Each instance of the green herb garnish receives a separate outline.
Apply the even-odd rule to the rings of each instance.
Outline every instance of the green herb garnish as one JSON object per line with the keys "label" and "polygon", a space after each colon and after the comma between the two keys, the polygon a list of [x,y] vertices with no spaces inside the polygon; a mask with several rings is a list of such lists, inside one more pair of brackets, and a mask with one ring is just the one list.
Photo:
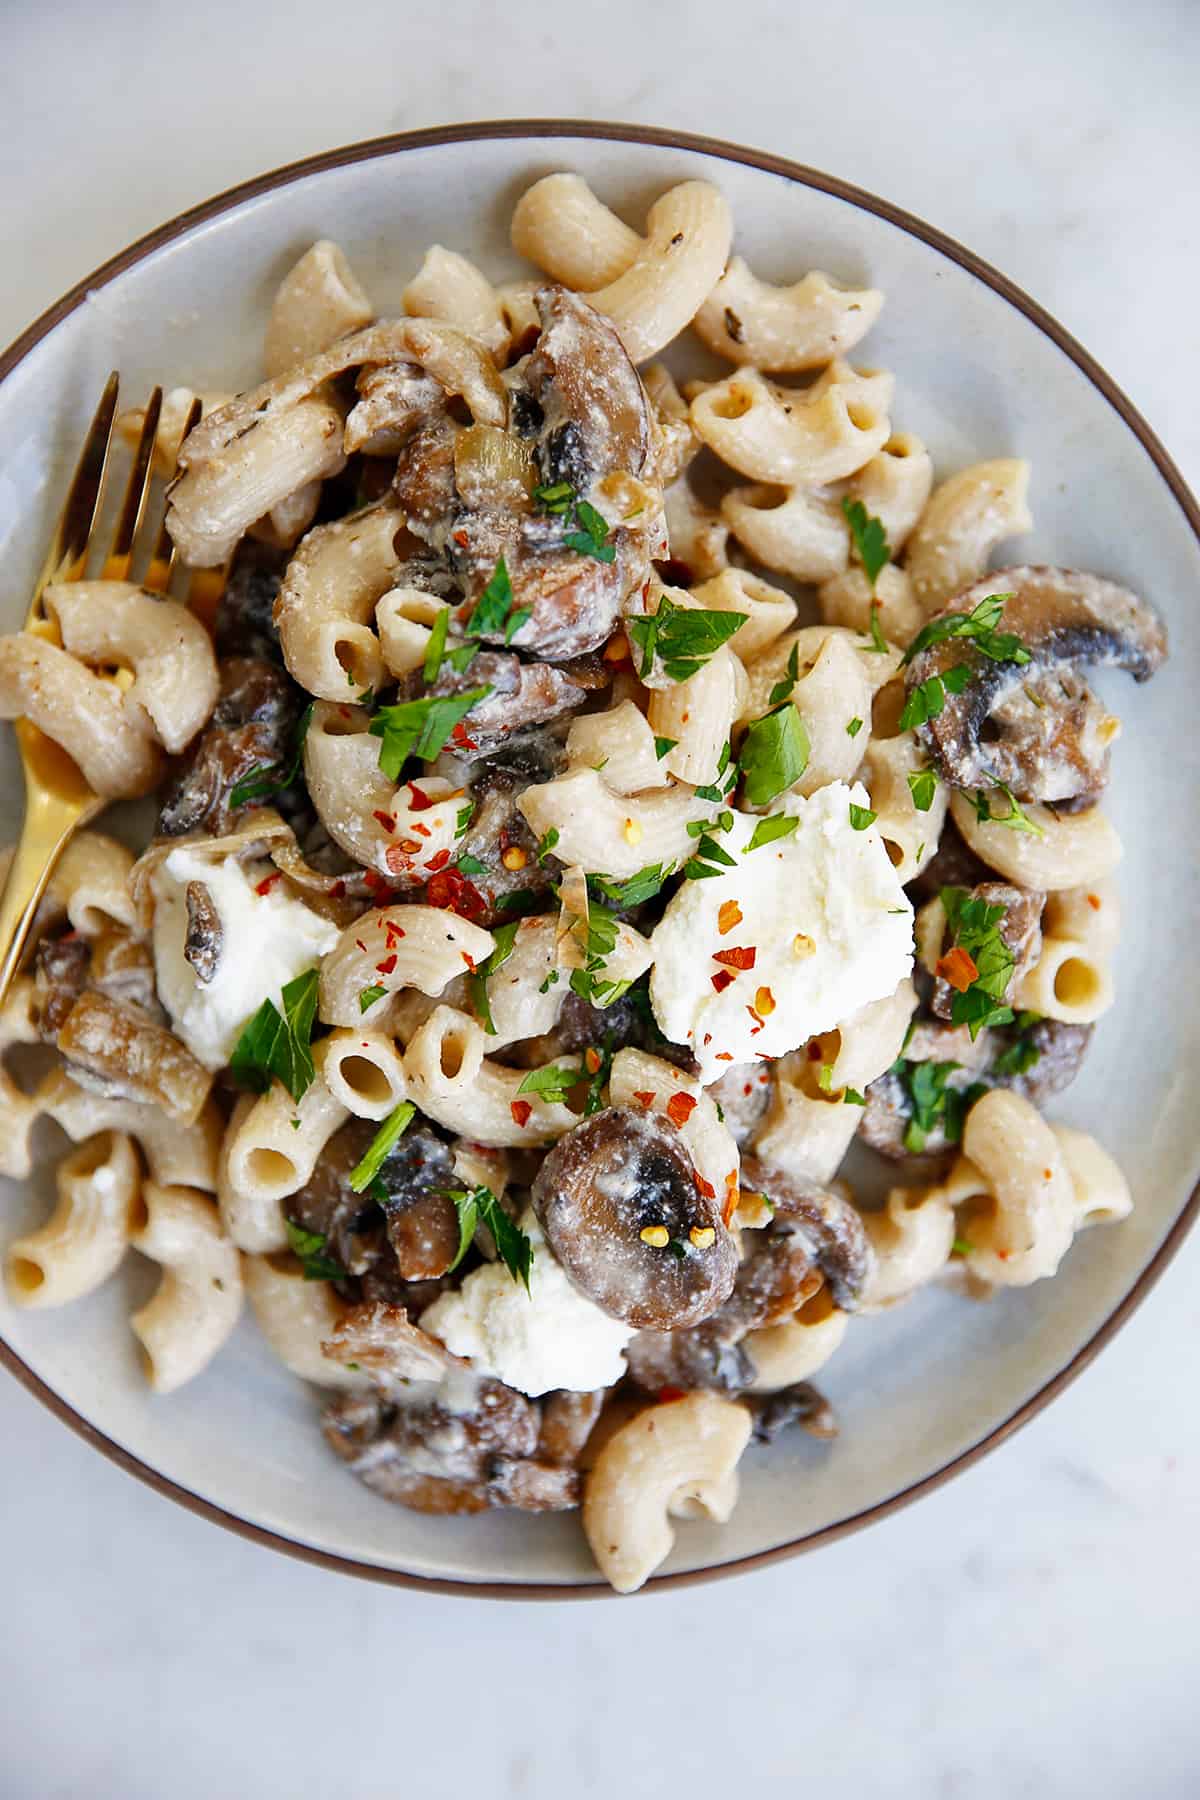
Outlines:
{"label": "green herb garnish", "polygon": [[867,829],[875,820],[877,816],[876,812],[868,808],[861,807],[852,801],[849,805],[850,822],[854,830],[859,831]]}
{"label": "green herb garnish", "polygon": [[803,774],[808,762],[810,744],[803,720],[794,705],[790,703],[752,723],[743,739],[739,757],[745,802],[750,805],[765,805],[796,782]]}
{"label": "green herb garnish", "polygon": [[632,908],[656,896],[672,872],[669,865],[661,863],[647,866],[622,882],[601,873],[587,876],[589,891],[595,889],[613,906],[620,909]]}
{"label": "green herb garnish", "polygon": [[491,1190],[482,1186],[470,1190],[452,1189],[446,1191],[455,1206],[459,1225],[459,1246],[450,1271],[459,1265],[471,1244],[478,1224],[483,1223],[491,1232],[500,1259],[514,1280],[522,1280],[528,1294],[534,1253],[531,1240],[510,1217]]}
{"label": "green herb garnish", "polygon": [[902,730],[913,729],[940,715],[945,707],[947,693],[957,694],[963,691],[971,679],[972,671],[967,664],[955,664],[940,675],[935,674],[915,686],[907,695],[898,726]]}
{"label": "green herb garnish", "polygon": [[493,692],[490,684],[471,689],[462,694],[439,697],[431,696],[379,708],[371,720],[369,732],[382,740],[379,760],[382,771],[391,780],[398,781],[405,761],[411,754],[428,763],[438,756],[455,728],[474,706]]}
{"label": "green herb garnish", "polygon": [[239,1084],[265,1093],[273,1077],[278,1079],[297,1103],[315,1080],[311,1043],[318,993],[318,973],[315,967],[286,984],[281,990],[282,1015],[270,1000],[265,1000],[244,1028],[230,1058],[230,1071]]}
{"label": "green herb garnish", "polygon": [[681,608],[664,593],[657,613],[626,621],[626,633],[641,652],[640,674],[643,679],[650,674],[656,654],[669,680],[684,682],[697,672],[747,620],[748,615],[697,608]]}
{"label": "green herb garnish", "polygon": [[967,798],[973,807],[980,822],[990,822],[1043,840],[1046,834],[1043,827],[1028,817],[1007,785],[994,780],[992,792],[1002,792],[1009,804],[1009,811],[1001,816],[992,811],[988,793],[981,789],[967,794]]}
{"label": "green herb garnish", "polygon": [[343,1280],[347,1273],[337,1260],[326,1253],[326,1234],[309,1231],[288,1217],[284,1222],[290,1249],[302,1262],[304,1280]]}
{"label": "green herb garnish", "polygon": [[768,698],[768,705],[773,708],[790,698],[799,677],[798,654],[798,641],[792,645],[787,661],[785,674],[771,689]]}
{"label": "green herb garnish", "polygon": [[908,773],[907,780],[914,807],[919,812],[927,812],[931,807],[936,794],[938,777],[931,767]]}
{"label": "green herb garnish", "polygon": [[578,1085],[582,1078],[580,1068],[563,1065],[550,1065],[530,1071],[523,1080],[517,1090],[518,1096],[531,1093],[539,1096],[551,1104],[564,1102],[572,1089]]}
{"label": "green herb garnish", "polygon": [[918,632],[904,653],[903,662],[908,665],[922,651],[939,643],[958,638],[970,639],[980,653],[992,660],[1022,665],[1031,661],[1031,654],[1017,634],[997,632],[1005,604],[1014,597],[1010,592],[986,596],[968,614],[952,613],[933,619]]}
{"label": "green herb garnish", "polygon": [[457,860],[456,866],[464,874],[469,876],[482,875],[488,872],[487,863],[470,853],[463,853]]}
{"label": "green herb garnish", "polygon": [[845,497],[842,501],[842,510],[849,526],[852,539],[870,586],[874,590],[879,574],[892,558],[884,526],[878,518],[869,514],[861,500]]}
{"label": "green herb garnish", "polygon": [[846,733],[852,738],[856,737],[863,726],[864,720],[859,717],[854,717],[848,723],[846,727]]}
{"label": "green herb garnish", "polygon": [[272,765],[262,765],[252,770],[238,781],[230,791],[228,805],[233,810],[276,796],[295,782],[300,774],[303,761],[303,748],[313,715],[315,702],[310,702],[298,720],[293,741],[291,754],[286,761]]}
{"label": "green herb garnish", "polygon": [[777,839],[789,835],[797,829],[799,822],[798,817],[785,814],[772,814],[758,820],[753,833],[742,854],[747,855],[751,852]]}
{"label": "green herb garnish", "polygon": [[492,929],[493,948],[489,956],[468,976],[468,989],[474,1011],[487,1032],[495,1036],[496,1030],[491,1012],[487,986],[487,981],[512,955],[516,936],[522,922],[519,918]]}
{"label": "green herb garnish", "polygon": [[360,1008],[360,1012],[364,1013],[387,993],[387,989],[381,985],[371,985],[360,990],[358,997]]}
{"label": "green herb garnish", "polygon": [[438,613],[432,626],[424,660],[423,671],[425,682],[432,683],[437,677],[444,657],[451,610],[448,605],[442,607]]}
{"label": "green herb garnish", "polygon": [[416,1109],[412,1103],[406,1101],[401,1103],[386,1117],[360,1161],[349,1174],[349,1186],[358,1194],[372,1187],[388,1154],[404,1133],[415,1114]]}
{"label": "green herb garnish", "polygon": [[560,833],[557,828],[551,827],[544,833],[537,846],[536,857],[539,865],[544,865],[547,858],[555,848],[560,839]]}
{"label": "green herb garnish", "polygon": [[1013,1009],[1003,1003],[1015,966],[1015,957],[998,929],[1008,910],[1002,904],[991,904],[971,896],[967,889],[947,887],[940,890],[940,897],[952,936],[952,942],[969,956],[977,971],[968,988],[954,993],[951,1017],[955,1025],[967,1024],[973,1041],[982,1028],[1013,1022]]}
{"label": "green herb garnish", "polygon": [[654,741],[656,758],[662,761],[677,745],[679,740],[674,740],[664,736],[655,736]]}

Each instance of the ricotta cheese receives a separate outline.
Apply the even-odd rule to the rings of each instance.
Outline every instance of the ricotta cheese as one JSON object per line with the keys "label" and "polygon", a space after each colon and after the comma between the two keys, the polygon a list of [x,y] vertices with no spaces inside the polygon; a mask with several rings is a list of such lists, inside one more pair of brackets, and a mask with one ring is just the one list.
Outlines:
{"label": "ricotta cheese", "polygon": [[892,994],[913,967],[913,912],[876,828],[854,829],[849,806],[870,807],[864,788],[834,781],[807,798],[788,793],[772,810],[797,818],[795,831],[745,853],[759,819],[735,812],[732,828],[718,838],[737,863],[712,879],[685,880],[652,936],[651,1004],[659,1026],[669,1039],[692,1047],[706,1084],[736,1064],[780,1056],[836,1025],[867,1004]]}
{"label": "ricotta cheese", "polygon": [[[291,895],[272,863],[213,858],[190,846],[181,846],[165,858],[154,878],[153,948],[159,997],[170,1015],[174,1031],[203,1065],[214,1070],[226,1065],[244,1026],[266,998],[281,1007],[281,988],[335,947],[339,929]],[[186,887],[190,881],[203,882],[210,894],[222,925],[222,945],[213,978],[202,983],[183,954],[187,929]]]}
{"label": "ricotta cheese", "polygon": [[573,1286],[545,1241],[532,1208],[519,1221],[534,1247],[529,1294],[500,1262],[485,1265],[469,1274],[458,1291],[444,1293],[421,1315],[420,1326],[438,1337],[452,1353],[470,1358],[475,1366],[528,1396],[536,1396],[558,1388],[587,1392],[614,1384],[625,1373],[624,1347],[634,1335],[632,1328],[606,1314]]}

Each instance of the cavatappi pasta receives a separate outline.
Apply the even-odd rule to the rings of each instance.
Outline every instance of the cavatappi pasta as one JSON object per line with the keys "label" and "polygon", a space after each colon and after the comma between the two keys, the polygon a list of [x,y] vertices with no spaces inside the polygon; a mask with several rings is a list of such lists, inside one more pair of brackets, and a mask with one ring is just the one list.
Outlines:
{"label": "cavatappi pasta", "polygon": [[[1095,1140],[1040,1111],[1074,1076],[1116,989],[1119,840],[1099,804],[1117,726],[1085,683],[1089,658],[1150,676],[1166,654],[1158,615],[1129,591],[1077,570],[989,565],[999,546],[1029,529],[1029,466],[1011,455],[945,471],[904,424],[903,376],[856,360],[885,296],[797,264],[776,284],[735,253],[729,206],[708,182],[684,180],[627,222],[574,173],[543,178],[517,202],[511,238],[535,273],[502,280],[441,243],[401,275],[401,317],[382,320],[343,248],[323,238],[282,280],[265,334],[262,383],[232,399],[212,394],[181,445],[194,390],[172,390],[156,450],[165,471],[180,457],[167,522],[182,562],[231,568],[215,626],[129,581],[82,580],[49,588],[45,628],[0,638],[0,714],[34,719],[107,799],[157,792],[157,830],[140,857],[89,831],[62,858],[0,1019],[0,1168],[25,1177],[41,1130],[66,1132],[53,1212],[3,1247],[13,1304],[53,1308],[114,1279],[131,1250],[160,1266],[160,1286],[131,1319],[150,1387],[164,1394],[201,1375],[248,1312],[286,1368],[321,1390],[330,1449],[382,1496],[431,1513],[578,1508],[600,1571],[623,1592],[651,1577],[690,1518],[728,1519],[746,1443],[789,1417],[828,1440],[833,1410],[812,1386],[850,1326],[938,1280],[976,1294],[1053,1277],[1081,1228],[1123,1218],[1133,1202],[1117,1165]],[[880,1210],[838,1176],[852,1141],[894,1167]],[[704,379],[676,378],[669,347],[684,332],[710,361]],[[31,1080],[21,1060],[40,1044],[59,1064]]]}

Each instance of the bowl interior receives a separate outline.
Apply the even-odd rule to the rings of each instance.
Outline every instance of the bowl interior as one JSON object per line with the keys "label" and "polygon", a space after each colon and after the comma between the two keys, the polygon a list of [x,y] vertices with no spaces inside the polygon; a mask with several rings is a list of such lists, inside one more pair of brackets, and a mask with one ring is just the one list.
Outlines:
{"label": "bowl interior", "polygon": [[[156,382],[231,390],[256,380],[263,323],[279,276],[316,236],[341,241],[381,313],[399,310],[399,293],[432,241],[463,251],[496,276],[519,272],[506,237],[513,202],[529,181],[555,168],[575,168],[635,223],[654,194],[684,176],[715,179],[734,205],[738,247],[764,277],[788,280],[813,267],[888,291],[884,316],[855,360],[897,372],[896,423],[926,439],[941,474],[986,455],[1019,454],[1032,460],[1035,533],[1014,547],[1014,559],[1079,564],[1129,584],[1155,601],[1170,622],[1172,661],[1146,692],[1117,677],[1099,684],[1126,721],[1108,806],[1128,851],[1120,872],[1127,930],[1117,963],[1118,1003],[1101,1024],[1081,1080],[1054,1106],[1054,1115],[1098,1134],[1126,1168],[1138,1204],[1130,1221],[1082,1237],[1056,1280],[979,1305],[931,1292],[883,1317],[855,1323],[821,1381],[840,1413],[842,1436],[827,1449],[797,1434],[747,1458],[740,1505],[728,1527],[683,1526],[667,1572],[707,1569],[786,1545],[865,1512],[950,1464],[1012,1417],[1064,1370],[1135,1287],[1188,1199],[1200,1160],[1200,1134],[1188,1085],[1200,1038],[1199,979],[1192,938],[1199,884],[1200,782],[1188,676],[1197,667],[1200,548],[1180,504],[1134,431],[1063,348],[975,274],[889,219],[780,173],[688,147],[537,134],[401,148],[291,179],[192,226],[100,287],[35,345],[0,386],[0,542],[6,566],[2,626],[17,626],[82,431],[108,369],[119,366],[127,404]],[[574,1518],[494,1514],[462,1521],[421,1518],[372,1497],[327,1454],[316,1426],[316,1397],[275,1364],[248,1319],[207,1374],[172,1398],[153,1398],[142,1384],[126,1319],[154,1282],[153,1270],[135,1260],[99,1294],[59,1313],[15,1312],[0,1293],[0,1334],[28,1368],[96,1430],[174,1484],[281,1538],[374,1568],[472,1583],[595,1583]],[[25,1186],[5,1184],[5,1237],[41,1220],[53,1185],[46,1172]],[[4,839],[16,835],[21,785],[8,733],[0,744]]]}

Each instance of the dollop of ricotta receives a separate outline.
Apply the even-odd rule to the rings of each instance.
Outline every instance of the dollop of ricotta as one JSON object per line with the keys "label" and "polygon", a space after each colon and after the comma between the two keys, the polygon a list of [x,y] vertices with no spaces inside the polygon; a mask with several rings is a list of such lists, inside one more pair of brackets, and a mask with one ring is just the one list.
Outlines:
{"label": "dollop of ricotta", "polygon": [[[651,1005],[660,1028],[670,1040],[691,1046],[707,1085],[734,1064],[780,1056],[839,1023],[867,1004],[891,995],[912,969],[913,913],[877,829],[852,826],[850,804],[869,809],[869,798],[862,785],[832,782],[807,798],[786,794],[771,810],[797,819],[794,831],[746,852],[759,818],[735,812],[732,828],[718,838],[737,863],[714,878],[684,881],[652,935]],[[745,952],[730,965],[714,955]],[[753,950],[752,967],[736,967]]]}
{"label": "dollop of ricotta", "polygon": [[[158,995],[170,1015],[174,1031],[204,1066],[216,1070],[227,1063],[243,1028],[266,998],[281,1007],[281,989],[335,947],[339,929],[293,896],[271,863],[212,857],[190,846],[180,846],[166,857],[154,875],[153,947]],[[186,887],[193,880],[206,885],[223,927],[220,953],[211,982],[201,982],[184,955],[187,927]]]}
{"label": "dollop of ricotta", "polygon": [[475,1367],[527,1395],[536,1396],[558,1388],[587,1392],[614,1384],[625,1372],[624,1348],[635,1333],[629,1326],[609,1316],[573,1286],[546,1242],[532,1208],[519,1221],[534,1246],[529,1292],[497,1261],[469,1273],[459,1290],[443,1294],[421,1315],[420,1326],[440,1339],[452,1353],[470,1358]]}

